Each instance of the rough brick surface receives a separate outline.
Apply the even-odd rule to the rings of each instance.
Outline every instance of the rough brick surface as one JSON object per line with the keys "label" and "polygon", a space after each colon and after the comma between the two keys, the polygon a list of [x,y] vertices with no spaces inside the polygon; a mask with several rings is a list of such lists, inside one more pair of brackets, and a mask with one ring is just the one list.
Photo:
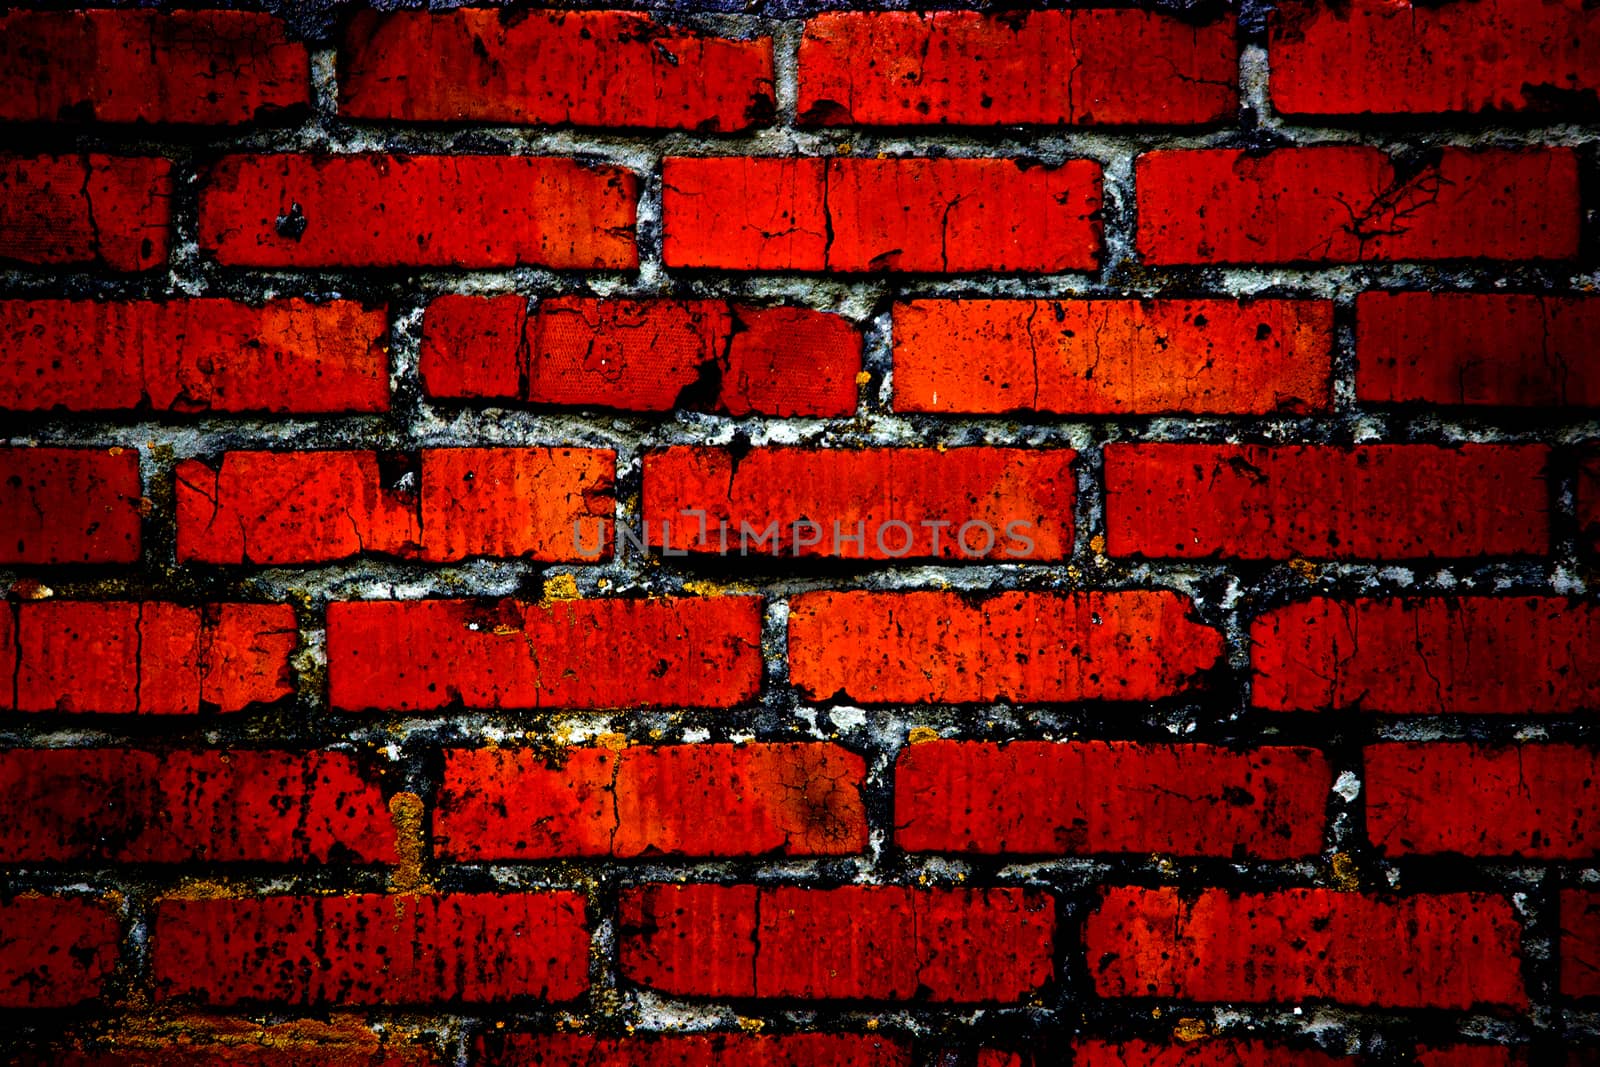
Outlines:
{"label": "rough brick surface", "polygon": [[1105,450],[1107,550],[1110,555],[1154,558],[1313,559],[1409,559],[1487,556],[1539,556],[1550,551],[1548,487],[1545,481],[1549,450],[1541,446],[1495,445],[1426,446],[1422,445],[1296,446],[1161,444],[1111,444]]}
{"label": "rough brick surface", "polygon": [[0,564],[129,563],[139,559],[141,548],[141,491],[138,453],[123,449],[0,448]]}
{"label": "rough brick surface", "polygon": [[912,745],[901,752],[895,767],[895,841],[907,851],[972,852],[988,854],[1065,855],[1128,852],[1283,859],[1314,854],[1323,847],[1323,812],[1334,777],[1322,754],[1306,748],[1265,748],[1241,753],[1206,745],[1150,745],[1126,742],[1013,742],[1008,744],[938,741]]}
{"label": "rough brick surface", "polygon": [[912,1067],[910,1048],[890,1038],[874,1035],[801,1033],[782,1035],[718,1034],[653,1037],[608,1038],[579,1034],[519,1034],[491,1035],[480,1042],[478,1062],[487,1067],[588,1067],[601,1063],[616,1067],[714,1067],[735,1062],[743,1067]]}
{"label": "rough brick surface", "polygon": [[829,890],[743,885],[652,885],[624,891],[620,904],[622,974],[643,986],[682,996],[973,1003],[1018,1001],[1046,984],[1053,976],[1054,899],[1046,894],[1019,889],[921,890],[891,886],[851,887]]}
{"label": "rough brick surface", "polygon": [[1139,157],[1136,164],[1139,254],[1149,264],[1324,264],[1417,260],[1566,260],[1577,255],[1580,222],[1577,159],[1565,149],[1497,150],[1440,149],[1408,164],[1367,146],[1317,146],[1277,149],[1258,154],[1229,149],[1157,151]]}
{"label": "rough brick surface", "polygon": [[407,1047],[403,1041],[385,1042],[377,1038],[361,1044],[336,1041],[303,1040],[274,1034],[262,1041],[220,1040],[214,1043],[195,1042],[187,1038],[171,1042],[113,1037],[123,1045],[122,1050],[63,1051],[56,1049],[31,1055],[25,1051],[17,1062],[22,1067],[149,1067],[154,1063],[166,1067],[442,1067],[447,1061],[426,1047]]}
{"label": "rough brick surface", "polygon": [[[760,682],[760,599],[730,596],[705,598],[603,599],[534,603],[444,600],[335,602],[328,607],[329,699],[336,710],[434,710],[458,706],[469,708],[615,708],[649,706],[730,707],[754,697]],[[617,671],[618,663],[635,665],[639,670]]]}
{"label": "rough brick surface", "polygon": [[1591,446],[1580,456],[1575,489],[1575,504],[1580,549],[1585,550],[1592,555],[1600,555],[1600,447]]}
{"label": "rough brick surface", "polygon": [[805,124],[897,126],[939,124],[978,126],[1019,124],[1124,125],[1184,125],[1212,123],[1232,116],[1237,108],[1237,48],[1232,17],[1197,27],[1166,14],[1135,10],[1070,10],[988,15],[973,11],[907,12],[829,12],[808,20],[800,48],[800,119]]}
{"label": "rough brick surface", "polygon": [[1352,1067],[1361,1061],[1350,1058],[1324,1054],[1313,1050],[1259,1041],[1215,1039],[1189,1043],[1158,1044],[1142,1040],[1119,1042],[1088,1040],[1074,1043],[1073,1064],[1077,1067],[1237,1067]]}
{"label": "rough brick surface", "polygon": [[0,261],[40,266],[91,265],[118,272],[143,272],[166,262],[169,250],[173,180],[171,164],[166,159],[89,154],[28,157],[0,156]]}
{"label": "rough brick surface", "polygon": [[645,15],[617,11],[529,12],[515,19],[494,8],[467,8],[453,11],[361,11],[346,29],[341,58],[340,113],[365,119],[687,129],[708,132],[736,131],[769,122],[774,110],[771,39],[736,40],[664,26]]}
{"label": "rough brick surface", "polygon": [[1102,255],[1099,165],[1086,161],[1024,167],[1011,160],[895,158],[872,159],[704,158],[670,157],[663,161],[664,258],[668,267],[798,271],[955,273],[968,271],[1045,272],[1094,269]]}
{"label": "rough brick surface", "polygon": [[390,155],[375,153],[333,156],[286,154],[225,156],[210,169],[200,193],[199,240],[203,252],[228,266],[283,267],[503,267],[535,265],[564,269],[632,269],[638,265],[634,241],[637,177],[620,168],[555,157],[470,155]]}
{"label": "rough brick surface", "polygon": [[99,998],[120,954],[121,927],[110,902],[86,897],[57,897],[27,894],[0,901],[0,1009],[38,1009],[68,1007]]}
{"label": "rough brick surface", "polygon": [[1465,597],[1356,600],[1312,599],[1267,612],[1251,624],[1252,705],[1279,711],[1355,708],[1387,714],[1567,714],[1600,706],[1600,614],[1591,602],[1538,597]]}
{"label": "rough brick surface", "polygon": [[1165,997],[1204,1002],[1289,1003],[1310,999],[1358,1006],[1466,1009],[1477,1005],[1519,1008],[1527,1004],[1520,959],[1521,930],[1507,898],[1478,893],[1382,897],[1317,889],[1291,889],[1269,893],[1235,894],[1219,889],[1184,894],[1176,889],[1107,888],[1085,924],[1083,937],[1096,992],[1107,997]]}
{"label": "rough brick surface", "polygon": [[1320,301],[1132,300],[949,300],[916,300],[894,306],[894,407],[903,412],[984,413],[1034,411],[1064,414],[1148,414],[1172,412],[1247,414],[1325,409],[1329,405],[1333,323],[1332,305]]}
{"label": "rough brick surface", "polygon": [[303,896],[197,899],[168,898],[157,902],[150,936],[152,977],[157,996],[219,1006],[273,1002],[301,1006],[468,1004],[497,1004],[532,999],[568,1001],[586,991],[589,941],[581,893],[547,891],[503,894]]}
{"label": "rough brick surface", "polygon": [[1560,929],[1558,951],[1560,957],[1559,988],[1563,997],[1590,998],[1600,996],[1600,893],[1572,889],[1562,891],[1559,896]]}

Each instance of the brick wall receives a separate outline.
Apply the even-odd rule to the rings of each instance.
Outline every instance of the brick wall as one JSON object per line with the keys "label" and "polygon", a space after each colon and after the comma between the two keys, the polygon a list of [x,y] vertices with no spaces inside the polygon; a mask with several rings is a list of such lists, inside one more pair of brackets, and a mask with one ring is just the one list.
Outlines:
{"label": "brick wall", "polygon": [[0,1041],[10,1062],[70,1065],[1104,1067],[1572,1065],[1600,1060],[1600,606],[1594,595],[1600,524],[1599,8],[1580,0],[1361,0],[933,12],[829,10],[762,1],[665,10],[21,9],[0,12],[0,678]]}

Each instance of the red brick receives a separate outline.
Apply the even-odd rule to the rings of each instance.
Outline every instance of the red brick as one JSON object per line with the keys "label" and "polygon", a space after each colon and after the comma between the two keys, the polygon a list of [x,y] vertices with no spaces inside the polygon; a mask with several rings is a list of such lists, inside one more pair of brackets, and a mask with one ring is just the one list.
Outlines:
{"label": "red brick", "polygon": [[1578,998],[1600,997],[1600,893],[1567,888],[1560,893],[1559,902],[1560,917],[1559,958],[1559,990],[1562,996]]}
{"label": "red brick", "polygon": [[[272,1034],[264,1039],[241,1041],[231,1034],[214,1043],[196,1041],[187,1031],[178,1043],[154,1040],[139,1033],[132,1037],[114,1033],[109,1039],[121,1047],[79,1051],[51,1048],[30,1057],[26,1052],[17,1063],[24,1067],[174,1067],[443,1067],[447,1062],[427,1048],[406,1046],[403,1039],[373,1038],[361,1044],[338,1041],[322,1042]],[[296,1031],[308,1028],[303,1020],[289,1026]]]}
{"label": "red brick", "polygon": [[1336,9],[1301,0],[1289,0],[1275,8],[1270,25],[1271,92],[1274,109],[1286,115],[1432,114],[1554,110],[1585,100],[1591,108],[1600,85],[1600,63],[1592,44],[1600,35],[1600,14],[1577,0],[1453,0],[1438,3],[1409,0],[1355,0]]}
{"label": "red brick", "polygon": [[1095,990],[1103,997],[1158,997],[1207,1002],[1290,1003],[1313,999],[1361,1007],[1467,1009],[1476,1006],[1526,1007],[1529,1001],[1521,978],[1520,927],[1506,898],[1478,893],[1393,897],[1308,888],[1238,895],[1216,888],[1200,892],[1115,886],[1105,890],[1086,923],[1084,939]]}
{"label": "red brick", "polygon": [[448,11],[359,12],[347,28],[340,57],[340,111],[360,119],[672,129],[727,133],[769,123],[774,113],[772,39],[734,40],[662,25],[646,15],[615,11],[530,11],[515,14],[489,7]]}
{"label": "red brick", "polygon": [[297,896],[161,900],[156,905],[150,938],[152,979],[158,1000],[191,999],[209,1005],[265,1004],[305,1006],[419,1005],[453,1003],[502,1003],[530,998],[558,1001],[574,1000],[586,991],[590,938],[585,925],[585,897],[577,892],[547,891],[512,894]]}
{"label": "red brick", "polygon": [[1492,746],[1460,743],[1377,744],[1364,749],[1367,832],[1373,843],[1389,855],[1450,853],[1471,856],[1513,856],[1537,859],[1584,859],[1600,854],[1600,784],[1595,781],[1600,758],[1595,749],[1571,745],[1539,744]]}
{"label": "red brick", "polygon": [[620,903],[620,967],[625,978],[672,995],[689,996],[922,1001],[937,1003],[1013,1002],[1023,999],[1051,980],[1055,905],[1051,895],[1018,888],[923,890],[894,886],[851,886],[835,889],[694,885],[652,885],[624,890]]}
{"label": "red brick", "polygon": [[1252,706],[1277,711],[1358,708],[1379,714],[1569,714],[1600,706],[1600,610],[1587,601],[1532,597],[1467,597],[1339,601],[1319,598],[1284,606],[1258,618],[1251,624]]}
{"label": "red brick", "polygon": [[1181,444],[1109,444],[1105,449],[1107,553],[1151,558],[1318,559],[1415,559],[1548,554],[1550,546],[1546,467],[1550,452],[1542,446],[1492,445],[1420,445],[1300,446]]}
{"label": "red brick", "polygon": [[0,121],[220,124],[244,123],[286,109],[305,109],[310,103],[309,59],[305,45],[289,40],[281,21],[264,13],[212,10],[172,11],[99,9],[82,11],[13,11],[0,16]]}
{"label": "red brick", "polygon": [[135,563],[141,554],[141,490],[138,452],[122,449],[0,448],[0,564],[103,563]]}
{"label": "red brick", "polygon": [[895,842],[903,850],[1038,855],[1137,853],[1286,859],[1317,854],[1322,848],[1326,805],[1334,777],[1326,760],[1314,749],[1277,747],[1238,751],[1210,745],[1163,745],[1126,742],[977,742],[933,741],[902,748],[895,767]]}
{"label": "red brick", "polygon": [[200,192],[199,241],[202,251],[224,265],[270,267],[504,267],[530,265],[567,269],[633,269],[638,265],[634,235],[638,179],[621,168],[556,157],[464,155],[228,155],[212,167]]}
{"label": "red brick", "polygon": [[0,637],[16,634],[0,654],[0,664],[12,675],[14,696],[0,706],[23,712],[166,715],[240,711],[254,704],[275,702],[295,693],[289,662],[299,643],[294,611],[288,605],[227,603],[193,607],[167,603],[49,601],[21,604],[0,613]]}
{"label": "red brick", "polygon": [[1525,1067],[1531,1061],[1526,1049],[1493,1045],[1474,1045],[1460,1044],[1428,1048],[1419,1046],[1416,1050],[1414,1062],[1417,1067]]}
{"label": "red brick", "polygon": [[1141,1040],[1133,1040],[1117,1043],[1098,1040],[1081,1040],[1074,1043],[1073,1067],[1353,1067],[1361,1060],[1326,1054],[1313,1050],[1283,1044],[1218,1038],[1189,1043],[1157,1044]]}
{"label": "red brick", "polygon": [[248,750],[161,753],[112,748],[0,751],[0,808],[12,816],[0,825],[0,859],[8,863],[53,863],[95,861],[122,863],[248,862],[387,863],[396,861],[395,833],[384,796],[349,754],[335,752],[298,753]]}
{"label": "red brick", "polygon": [[1210,124],[1234,117],[1237,110],[1238,52],[1232,16],[1201,26],[1156,12],[1111,9],[982,14],[970,11],[913,12],[828,12],[808,21],[800,47],[800,119],[805,124],[902,126],[940,124],[975,126],[1027,124],[1065,125]]}
{"label": "red brick", "polygon": [[143,272],[166,262],[170,245],[170,203],[173,187],[170,163],[164,159],[104,156],[93,154],[27,157],[0,156],[0,261],[49,266],[99,266],[118,272]]}
{"label": "red brick", "polygon": [[894,305],[894,404],[896,411],[994,414],[1021,410],[1068,414],[1155,414],[1171,412],[1242,414],[1321,410],[1329,407],[1333,328],[1332,305],[1325,301],[1266,300],[1246,303],[1227,300],[949,300],[915,300]]}
{"label": "red brick", "polygon": [[221,298],[156,302],[113,302],[50,300],[0,302],[0,342],[9,357],[0,370],[0,407],[11,410],[125,411],[134,409],[173,413],[244,412],[300,413],[384,411],[388,406],[387,314],[346,300],[315,304],[299,300],[278,300],[254,307]]}
{"label": "red brick", "polygon": [[448,749],[434,822],[435,850],[447,859],[470,862],[589,856],[656,856],[847,855],[861,852],[867,844],[867,825],[860,792],[866,766],[860,756],[831,744],[693,744],[623,748],[569,748],[553,759],[530,749]]}
{"label": "red brick", "polygon": [[[330,703],[335,709],[407,711],[452,708],[617,708],[647,706],[731,707],[752,699],[760,689],[760,599],[730,596],[705,598],[603,599],[535,603],[449,600],[334,602],[326,613]],[[639,670],[620,671],[618,664],[635,664]]]}
{"label": "red brick", "polygon": [[1231,149],[1155,151],[1137,159],[1138,252],[1149,264],[1298,264],[1475,259],[1514,260],[1566,260],[1577,255],[1580,217],[1576,157],[1570,149],[1438,149],[1415,168],[1400,168],[1381,150],[1360,146],[1311,146],[1254,153]]}
{"label": "red brick", "polygon": [[120,955],[120,924],[108,902],[84,897],[55,897],[20,894],[0,904],[0,1009],[38,1009],[68,1007],[98,998]]}
{"label": "red brick", "polygon": [[1357,297],[1357,393],[1360,400],[1377,403],[1416,403],[1529,407],[1600,406],[1600,372],[1588,357],[1593,337],[1600,332],[1600,300],[1579,296],[1518,295],[1493,293],[1369,292]]}
{"label": "red brick", "polygon": [[609,451],[555,448],[524,449],[434,449],[420,453],[420,489],[386,487],[379,455],[371,452],[228,452],[215,468],[202,461],[186,460],[177,466],[178,559],[215,563],[315,563],[371,553],[446,562],[477,556],[522,557],[552,561],[593,559],[609,551],[614,457]]}
{"label": "red brick", "polygon": [[941,591],[888,592],[830,591],[797,594],[790,601],[788,645],[792,680],[807,701],[842,699],[860,703],[1062,703],[1105,700],[1156,700],[1189,688],[1222,656],[1222,635],[1195,619],[1191,601],[1177,594],[1157,589],[1063,594],[1009,591],[982,598]]}
{"label": "red brick", "polygon": [[509,400],[531,403],[654,412],[686,407],[736,415],[835,416],[855,413],[863,344],[859,333],[842,317],[802,308],[756,308],[709,300],[627,300],[557,297],[542,300],[531,313],[523,296],[451,296],[433,299],[425,315],[420,368],[426,391],[433,397]]}
{"label": "red brick", "polygon": [[[905,558],[980,559],[1062,559],[1071,553],[1076,485],[1073,450],[974,447],[943,450],[916,448],[832,449],[769,447],[737,456],[725,449],[679,446],[645,453],[643,461],[643,515],[650,544],[681,552],[714,553],[727,553],[883,560]],[[776,523],[775,539],[762,537]],[[864,533],[860,546],[849,539]]]}
{"label": "red brick", "polygon": [[639,1033],[622,1039],[578,1034],[496,1034],[480,1037],[474,1062],[485,1067],[594,1067],[597,1063],[615,1067],[713,1067],[736,1064],[740,1067],[912,1067],[910,1048],[894,1040],[874,1035],[806,1033],[764,1035],[727,1033],[649,1036]]}
{"label": "red brick", "polygon": [[1579,456],[1575,490],[1575,503],[1578,529],[1579,548],[1593,554],[1600,555],[1600,449],[1591,445]]}
{"label": "red brick", "polygon": [[1023,165],[1010,159],[830,158],[668,158],[663,161],[664,260],[669,267],[846,272],[1048,272],[1095,269],[1101,257],[1100,167],[1082,159],[1057,166]]}

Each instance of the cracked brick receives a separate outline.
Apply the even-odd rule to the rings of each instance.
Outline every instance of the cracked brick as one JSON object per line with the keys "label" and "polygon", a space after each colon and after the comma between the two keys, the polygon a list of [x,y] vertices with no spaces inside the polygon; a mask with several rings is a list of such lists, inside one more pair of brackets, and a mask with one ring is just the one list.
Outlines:
{"label": "cracked brick", "polygon": [[123,449],[0,448],[0,564],[135,563],[141,556],[141,495],[139,454]]}
{"label": "cracked brick", "polygon": [[108,270],[127,273],[147,271],[167,262],[171,239],[172,164],[163,158],[86,155],[0,156],[0,261],[39,266],[102,266]]}

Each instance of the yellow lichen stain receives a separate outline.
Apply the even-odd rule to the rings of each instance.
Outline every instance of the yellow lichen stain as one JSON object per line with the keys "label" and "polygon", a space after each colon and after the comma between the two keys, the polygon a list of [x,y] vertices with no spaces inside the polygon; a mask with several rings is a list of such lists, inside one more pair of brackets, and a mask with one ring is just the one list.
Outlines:
{"label": "yellow lichen stain", "polygon": [[233,886],[226,882],[209,880],[194,879],[184,881],[172,889],[161,894],[161,899],[192,900],[211,900],[232,898],[239,895]]}
{"label": "yellow lichen stain", "polygon": [[98,1034],[93,1044],[106,1049],[135,1050],[173,1048],[196,1049],[209,1046],[270,1049],[292,1051],[299,1049],[337,1049],[359,1054],[362,1059],[388,1048],[425,1041],[422,1028],[398,1021],[390,1021],[380,1036],[355,1014],[335,1013],[322,1020],[305,1019],[266,1024],[247,1019],[210,1016],[160,1008],[124,1018]]}
{"label": "yellow lichen stain", "polygon": [[871,380],[871,373],[865,370],[858,372],[855,377],[855,381],[858,386],[863,386],[868,384]]}
{"label": "yellow lichen stain", "polygon": [[579,591],[575,577],[567,574],[552,576],[545,583],[543,589],[543,597],[545,601],[573,600],[579,598]]}
{"label": "yellow lichen stain", "polygon": [[751,1033],[755,1033],[761,1031],[765,1025],[763,1020],[741,1016],[737,1016],[737,1025],[740,1030]]}
{"label": "yellow lichen stain", "polygon": [[940,736],[934,728],[923,726],[917,726],[910,729],[907,742],[911,745],[917,745],[939,740]]}
{"label": "yellow lichen stain", "polygon": [[432,886],[424,883],[422,868],[424,856],[424,806],[421,798],[414,792],[398,792],[390,800],[388,806],[395,832],[395,840],[398,862],[390,876],[390,892],[397,893],[432,892]]}
{"label": "yellow lichen stain", "polygon": [[613,752],[620,752],[627,747],[627,740],[625,735],[621,733],[609,732],[595,736],[594,741],[596,746],[607,749]]}
{"label": "yellow lichen stain", "polygon": [[1198,1041],[1209,1035],[1211,1031],[1210,1025],[1205,1020],[1192,1017],[1184,1017],[1176,1020],[1172,1032],[1175,1039],[1181,1042],[1190,1043]]}
{"label": "yellow lichen stain", "polygon": [[1310,582],[1316,580],[1320,572],[1320,567],[1306,559],[1296,557],[1288,562],[1288,566],[1291,571],[1303,580]]}
{"label": "yellow lichen stain", "polygon": [[1352,892],[1359,890],[1361,886],[1360,874],[1355,859],[1347,853],[1335,853],[1332,857],[1330,879],[1337,888],[1343,891]]}
{"label": "yellow lichen stain", "polygon": [[1090,549],[1096,556],[1103,557],[1105,552],[1106,544],[1106,539],[1104,535],[1100,534],[1096,534],[1090,538],[1089,545]]}
{"label": "yellow lichen stain", "polygon": [[866,1021],[865,1028],[870,1032],[876,1032],[880,1027],[880,1020],[875,1017]]}
{"label": "yellow lichen stain", "polygon": [[685,593],[697,596],[713,596],[735,594],[750,594],[758,592],[757,587],[747,582],[722,582],[700,579],[685,581],[682,588]]}

